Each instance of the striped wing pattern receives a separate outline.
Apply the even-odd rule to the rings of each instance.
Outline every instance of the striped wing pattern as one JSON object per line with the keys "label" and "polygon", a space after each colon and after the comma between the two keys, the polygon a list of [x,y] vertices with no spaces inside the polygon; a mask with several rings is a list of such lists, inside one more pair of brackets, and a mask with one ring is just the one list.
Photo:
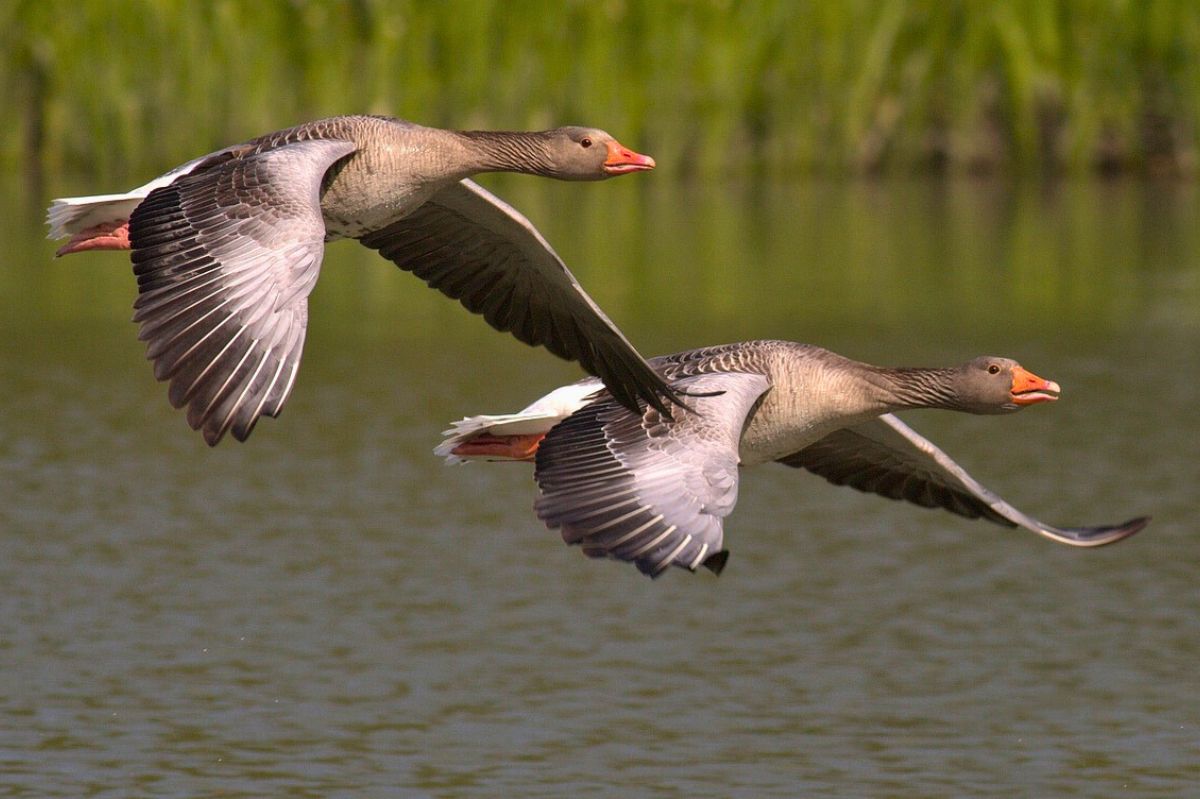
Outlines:
{"label": "striped wing pattern", "polygon": [[580,545],[586,555],[632,561],[645,575],[658,576],[671,564],[694,570],[703,564],[718,573],[727,558],[723,546],[723,519],[734,509],[738,486],[738,446],[745,419],[770,384],[765,375],[728,373],[693,376],[676,381],[675,387],[696,397],[692,401],[695,411],[670,419],[651,408],[636,416],[611,399],[595,401],[556,426],[539,445],[535,475],[540,494],[534,510],[549,527],[559,529],[565,542]]}
{"label": "striped wing pattern", "polygon": [[858,490],[931,508],[942,508],[969,518],[983,518],[1003,526],[1024,528],[1057,542],[1073,546],[1092,547],[1113,543],[1139,532],[1150,520],[1141,516],[1118,525],[1063,528],[1044,523],[1022,512],[979,483],[945,453],[892,414],[886,414],[867,423],[832,433],[801,451],[779,460],[789,466],[807,469],[837,485],[847,485]]}
{"label": "striped wing pattern", "polygon": [[541,345],[562,358],[578,361],[586,371],[601,378],[614,398],[628,409],[637,410],[639,400],[664,413],[676,395],[583,289],[547,241],[523,215],[469,179],[445,188],[410,214],[384,228],[361,237],[362,243],[483,317],[496,329],[509,332],[525,344]]}
{"label": "striped wing pattern", "polygon": [[169,380],[169,398],[174,407],[187,407],[187,420],[213,446],[230,430],[238,440],[246,440],[260,415],[278,416],[293,384],[303,347],[307,317],[307,298],[317,278],[323,254],[325,230],[319,202],[320,183],[329,166],[355,149],[352,143],[340,140],[314,140],[295,143],[225,161],[155,189],[130,217],[132,259],[139,288],[134,317],[159,380]]}

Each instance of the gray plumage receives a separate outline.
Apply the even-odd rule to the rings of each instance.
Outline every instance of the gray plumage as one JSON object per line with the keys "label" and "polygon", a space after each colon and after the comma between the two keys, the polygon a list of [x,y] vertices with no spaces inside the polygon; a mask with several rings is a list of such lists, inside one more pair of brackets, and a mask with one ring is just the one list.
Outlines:
{"label": "gray plumage", "polygon": [[534,507],[540,519],[590,556],[632,561],[642,572],[656,577],[672,564],[693,570],[702,564],[717,572],[724,566],[723,522],[736,504],[739,466],[775,461],[813,472],[836,484],[1011,527],[1022,527],[1062,544],[1090,547],[1113,543],[1140,531],[1149,520],[1143,517],[1112,526],[1064,528],[1048,525],[1016,509],[975,480],[941,450],[892,415],[891,411],[927,407],[982,413],[1003,413],[1057,397],[1058,385],[1035,377],[1007,358],[978,358],[954,369],[888,369],[866,365],[813,346],[780,341],[753,341],[686,352],[650,361],[684,393],[696,412],[668,418],[650,408],[635,416],[602,393],[548,431],[537,450],[535,477],[540,492]]}
{"label": "gray plumage", "polygon": [[260,414],[277,416],[293,384],[305,336],[308,295],[316,281],[325,247],[319,195],[321,176],[329,165],[354,150],[354,144],[337,140],[316,140],[283,145],[252,157],[229,160],[207,171],[189,174],[154,192],[137,208],[131,220],[135,243],[132,259],[139,286],[134,317],[159,380],[170,380],[169,398],[174,407],[188,406],[188,422],[214,444],[230,429],[239,440],[246,439]]}
{"label": "gray plumage", "polygon": [[484,171],[518,171],[566,180],[593,180],[653,167],[653,160],[624,149],[603,130],[563,128],[542,132],[460,132],[428,128],[389,118],[356,116],[320,120],[277,132],[201,157],[129,194],[58,200],[50,208],[51,235],[88,235],[87,224],[119,221],[125,213],[139,293],[134,313],[158,378],[170,381],[169,399],[177,407],[187,406],[188,422],[215,445],[227,431],[244,441],[261,415],[278,415],[292,386],[303,346],[308,296],[317,278],[326,240],[354,237],[523,342],[542,346],[598,375],[619,402],[632,409],[642,402],[666,412],[675,395],[582,288],[552,248],[525,217],[466,177]]}
{"label": "gray plumage", "polygon": [[579,544],[589,556],[608,556],[633,562],[646,574],[657,575],[673,562],[693,570],[722,551],[722,521],[736,505],[738,482],[738,441],[742,422],[770,382],[759,374],[728,373],[693,375],[677,379],[676,388],[698,395],[720,390],[720,399],[696,398],[699,413],[679,414],[675,423],[652,408],[637,416],[611,401],[597,401],[583,408],[555,427],[538,448],[536,478],[541,493],[534,506],[538,516],[552,528],[559,528],[568,544]]}

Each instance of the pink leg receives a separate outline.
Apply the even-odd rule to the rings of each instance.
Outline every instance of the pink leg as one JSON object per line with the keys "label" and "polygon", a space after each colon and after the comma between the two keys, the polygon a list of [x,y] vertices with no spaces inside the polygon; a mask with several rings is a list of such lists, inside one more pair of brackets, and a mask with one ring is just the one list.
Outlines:
{"label": "pink leg", "polygon": [[464,457],[485,457],[529,461],[533,460],[540,442],[544,438],[544,434],[497,436],[484,433],[455,447],[452,454]]}
{"label": "pink leg", "polygon": [[56,257],[83,251],[94,250],[127,250],[131,248],[127,219],[113,222],[102,223],[86,229],[76,234],[64,245],[56,251]]}

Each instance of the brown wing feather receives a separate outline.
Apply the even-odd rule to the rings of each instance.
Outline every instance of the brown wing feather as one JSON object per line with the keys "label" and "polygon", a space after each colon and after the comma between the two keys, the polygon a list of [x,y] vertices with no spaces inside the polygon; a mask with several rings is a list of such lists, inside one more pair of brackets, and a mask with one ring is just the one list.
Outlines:
{"label": "brown wing feather", "polygon": [[866,493],[873,493],[891,499],[907,501],[928,508],[941,508],[969,518],[985,518],[998,524],[1012,527],[1016,525],[993,511],[987,504],[948,482],[944,476],[916,460],[903,458],[903,454],[848,428],[834,432],[797,453],[779,459],[780,463],[796,468],[804,468],[824,478],[834,485],[844,485]]}
{"label": "brown wing feather", "polygon": [[846,485],[893,499],[901,499],[926,507],[939,507],[969,518],[981,518],[1008,527],[1020,527],[1062,544],[1080,547],[1093,547],[1114,543],[1139,532],[1149,521],[1148,517],[1138,517],[1119,524],[1082,527],[1058,527],[1041,521],[1019,510],[978,482],[944,452],[891,414],[885,414],[875,420],[833,433],[801,451],[780,459],[786,465],[807,469],[838,485]]}
{"label": "brown wing feather", "polygon": [[471,181],[464,180],[442,191],[403,219],[360,238],[362,243],[483,317],[495,329],[509,332],[526,344],[543,346],[563,359],[578,361],[585,370],[601,378],[614,397],[625,407],[637,411],[639,400],[665,413],[677,396],[586,293],[547,242],[525,217]]}

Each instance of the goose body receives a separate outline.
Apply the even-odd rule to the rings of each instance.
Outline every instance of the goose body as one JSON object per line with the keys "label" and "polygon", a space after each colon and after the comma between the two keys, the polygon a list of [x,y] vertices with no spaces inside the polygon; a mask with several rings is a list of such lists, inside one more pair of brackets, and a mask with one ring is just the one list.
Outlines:
{"label": "goose body", "polygon": [[697,412],[668,417],[650,407],[635,414],[614,401],[594,378],[560,389],[514,415],[468,417],[445,431],[446,438],[435,451],[452,462],[474,459],[533,460],[539,493],[534,510],[543,521],[590,556],[632,561],[642,572],[656,577],[671,565],[720,571],[727,557],[722,524],[736,505],[740,468],[773,461],[809,471],[837,484],[1010,527],[1021,527],[1065,545],[1092,547],[1112,543],[1138,532],[1149,520],[1139,517],[1119,525],[1066,528],[1049,525],[1023,513],[978,482],[945,453],[892,414],[906,409],[935,408],[982,414],[1006,413],[1058,398],[1059,385],[1035,376],[1010,359],[984,356],[952,369],[891,369],[866,365],[815,346],[783,341],[751,341],[684,352],[650,360]]}
{"label": "goose body", "polygon": [[595,180],[653,168],[653,159],[626,149],[604,131],[574,126],[539,132],[450,131],[385,117],[345,116],[306,123],[199,157],[128,193],[55,199],[46,214],[51,238],[71,237],[59,255],[96,249],[129,249],[140,288],[134,315],[158,379],[170,381],[171,404],[188,409],[188,422],[214,446],[227,431],[244,441],[261,415],[277,416],[291,390],[304,342],[308,295],[316,281],[327,240],[354,238],[482,316],[494,327],[574,361],[601,378],[617,400],[635,409],[639,399],[665,412],[675,395],[585,292],[549,244],[523,215],[467,178],[488,171],[522,172],[565,180]]}

